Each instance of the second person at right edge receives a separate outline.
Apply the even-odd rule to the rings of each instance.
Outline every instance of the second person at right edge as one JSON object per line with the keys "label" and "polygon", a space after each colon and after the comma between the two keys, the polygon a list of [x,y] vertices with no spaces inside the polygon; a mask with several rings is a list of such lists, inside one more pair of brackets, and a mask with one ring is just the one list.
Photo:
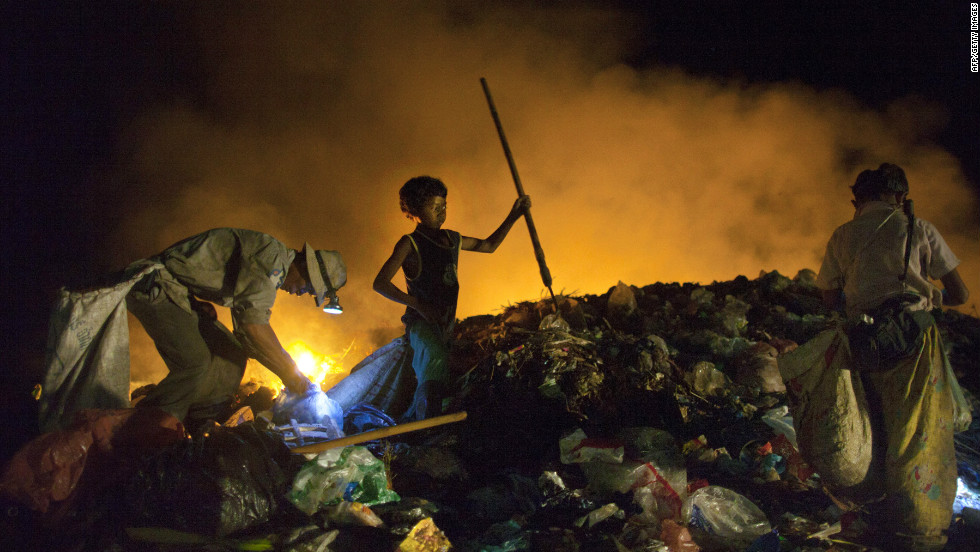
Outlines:
{"label": "second person at right edge", "polygon": [[[867,501],[869,532],[863,537],[871,544],[896,551],[935,552],[945,547],[957,486],[957,467],[954,443],[953,377],[939,330],[931,311],[966,303],[970,294],[957,269],[960,262],[933,224],[914,217],[906,175],[899,166],[885,162],[876,169],[861,171],[852,187],[854,218],[836,229],[829,241],[817,280],[826,307],[844,312],[848,320],[848,341],[867,401],[872,428],[871,461],[866,485],[873,493]],[[942,289],[932,281],[941,281]]]}
{"label": "second person at right edge", "polygon": [[[399,191],[400,205],[403,213],[417,224],[414,231],[401,237],[374,279],[373,289],[384,296],[407,307],[402,319],[413,354],[412,366],[418,382],[412,404],[404,418],[420,420],[440,415],[448,393],[450,340],[455,321],[458,294],[457,265],[460,250],[493,253],[503,241],[515,222],[531,207],[530,197],[526,195],[519,197],[502,223],[489,237],[482,239],[465,236],[442,227],[446,220],[447,188],[439,179],[428,176],[418,176],[407,181]],[[401,289],[391,281],[400,268],[405,274],[407,292]]]}

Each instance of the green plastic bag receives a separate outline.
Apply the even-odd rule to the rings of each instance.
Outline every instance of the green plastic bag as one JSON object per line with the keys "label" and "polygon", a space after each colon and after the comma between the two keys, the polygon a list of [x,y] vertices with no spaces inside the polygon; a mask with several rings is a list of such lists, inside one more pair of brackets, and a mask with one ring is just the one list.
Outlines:
{"label": "green plastic bag", "polygon": [[352,502],[358,502],[368,506],[401,500],[398,494],[388,488],[386,471],[383,463],[364,447],[354,446],[325,450],[301,467],[294,480],[288,499],[301,510],[312,515],[322,506],[333,505],[345,500]]}

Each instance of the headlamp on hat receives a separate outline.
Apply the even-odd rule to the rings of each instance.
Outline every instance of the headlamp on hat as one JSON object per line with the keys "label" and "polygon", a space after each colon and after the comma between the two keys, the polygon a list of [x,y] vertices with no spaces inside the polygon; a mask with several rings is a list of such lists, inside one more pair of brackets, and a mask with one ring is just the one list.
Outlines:
{"label": "headlamp on hat", "polygon": [[[346,283],[346,268],[339,253],[335,251],[321,250],[314,250],[308,243],[304,245],[303,253],[307,262],[307,269],[314,292],[314,300],[317,307],[322,307],[323,312],[333,314],[341,314],[343,310],[339,303],[336,291]],[[325,302],[328,297],[329,301]]]}
{"label": "headlamp on hat", "polygon": [[329,302],[323,306],[322,310],[326,313],[335,314],[340,314],[344,311],[342,307],[339,303],[339,300],[336,294],[333,294],[330,298]]}

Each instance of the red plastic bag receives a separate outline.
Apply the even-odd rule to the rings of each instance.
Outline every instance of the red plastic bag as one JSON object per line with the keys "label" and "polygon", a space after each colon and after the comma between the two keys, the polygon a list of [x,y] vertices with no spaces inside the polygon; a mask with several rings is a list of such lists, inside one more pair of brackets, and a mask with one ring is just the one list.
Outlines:
{"label": "red plastic bag", "polygon": [[183,426],[175,417],[156,409],[143,409],[83,410],[78,413],[72,425],[66,429],[45,433],[28,442],[11,458],[0,477],[0,494],[41,513],[48,513],[52,505],[68,501],[74,493],[85,470],[93,461],[92,456],[111,454],[114,449],[139,449],[161,447],[186,437]]}

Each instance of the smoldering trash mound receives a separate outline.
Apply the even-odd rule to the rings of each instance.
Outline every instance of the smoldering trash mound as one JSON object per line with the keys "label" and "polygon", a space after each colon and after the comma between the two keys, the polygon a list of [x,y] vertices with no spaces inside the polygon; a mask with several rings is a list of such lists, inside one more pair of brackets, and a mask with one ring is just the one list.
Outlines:
{"label": "smoldering trash mound", "polygon": [[[262,416],[235,428],[220,428],[138,461],[135,474],[110,483],[83,485],[55,516],[9,507],[4,529],[17,546],[42,544],[52,550],[162,550],[415,551],[547,551],[857,550],[826,538],[860,517],[846,510],[852,505],[829,495],[794,446],[795,436],[776,359],[835,323],[822,309],[812,270],[801,270],[793,279],[775,272],[710,284],[660,283],[639,287],[619,283],[603,295],[563,296],[508,306],[498,314],[469,317],[457,324],[450,370],[454,382],[446,412],[467,411],[466,421],[359,444],[382,467],[373,485],[363,464],[359,476],[336,468],[354,457],[333,458],[334,467],[311,471],[306,457],[290,453],[280,435]],[[971,402],[980,385],[980,319],[947,310],[936,317],[953,368]],[[976,422],[957,436],[957,461],[966,496],[980,488],[980,429]],[[383,412],[369,405],[345,405],[344,430],[348,435],[394,423],[402,412]],[[303,477],[307,486],[347,485],[329,505],[298,507],[297,490]],[[950,525],[948,551],[970,543],[980,534],[959,512]],[[261,411],[262,392],[241,399]],[[415,382],[410,367],[401,392],[411,394]],[[72,538],[52,537],[71,530]]]}

